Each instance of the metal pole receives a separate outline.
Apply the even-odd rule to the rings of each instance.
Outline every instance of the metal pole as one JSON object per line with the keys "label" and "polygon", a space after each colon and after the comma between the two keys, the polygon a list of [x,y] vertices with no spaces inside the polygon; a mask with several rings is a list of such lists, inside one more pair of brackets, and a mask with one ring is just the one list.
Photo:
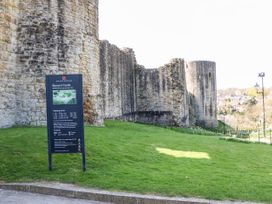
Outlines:
{"label": "metal pole", "polygon": [[264,85],[263,76],[262,78],[262,92],[263,106],[263,134],[265,138],[266,136],[266,130],[265,132],[266,127],[265,112],[265,108],[264,93]]}
{"label": "metal pole", "polygon": [[48,157],[49,167],[49,171],[52,171],[52,156],[51,151],[49,154],[48,152]]}
{"label": "metal pole", "polygon": [[270,145],[271,143],[271,128],[269,132],[270,132]]}
{"label": "metal pole", "polygon": [[226,130],[225,117],[225,113],[224,115],[224,135],[226,134]]}

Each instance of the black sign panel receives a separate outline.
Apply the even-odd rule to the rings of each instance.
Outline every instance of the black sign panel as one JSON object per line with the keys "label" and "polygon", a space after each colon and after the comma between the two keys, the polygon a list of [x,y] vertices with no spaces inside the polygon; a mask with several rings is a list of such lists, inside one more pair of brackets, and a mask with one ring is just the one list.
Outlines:
{"label": "black sign panel", "polygon": [[83,161],[83,167],[85,170],[85,160],[84,137],[83,105],[82,77],[82,75],[47,75],[46,78],[46,91],[47,113],[48,139],[49,168],[51,171],[52,167],[51,162],[52,164],[51,153],[82,153]]}

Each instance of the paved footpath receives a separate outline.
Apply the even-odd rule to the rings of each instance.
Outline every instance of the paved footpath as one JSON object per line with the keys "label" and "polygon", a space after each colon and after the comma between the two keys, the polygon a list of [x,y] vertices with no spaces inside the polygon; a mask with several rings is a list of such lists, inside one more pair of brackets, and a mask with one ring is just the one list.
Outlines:
{"label": "paved footpath", "polygon": [[0,189],[0,204],[111,204],[109,203],[99,202],[87,200],[75,199],[71,198],[59,197],[55,196],[38,194],[25,192],[5,190]]}

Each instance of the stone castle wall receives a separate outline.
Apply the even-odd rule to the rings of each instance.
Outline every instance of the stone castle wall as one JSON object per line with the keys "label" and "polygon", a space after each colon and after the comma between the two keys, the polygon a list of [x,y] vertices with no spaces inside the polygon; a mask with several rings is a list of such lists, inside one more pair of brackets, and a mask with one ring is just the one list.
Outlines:
{"label": "stone castle wall", "polygon": [[115,118],[135,112],[136,108],[135,97],[135,71],[136,61],[134,53],[131,49],[124,49],[122,50],[106,41],[100,41],[100,57],[101,79],[101,83],[103,103],[103,112],[105,118]]}
{"label": "stone castle wall", "polygon": [[186,86],[185,69],[186,64],[184,60],[180,59],[174,59],[169,63],[157,69],[146,69],[142,66],[138,65],[136,61],[134,52],[130,49],[120,49],[116,46],[111,44],[107,41],[100,41],[100,58],[102,93],[104,118],[116,118],[146,123],[157,124],[183,126],[189,126],[189,104],[187,90]]}
{"label": "stone castle wall", "polygon": [[163,66],[157,69],[146,69],[140,66],[137,70],[136,79],[137,112],[137,116],[136,120],[141,122],[150,123],[181,126],[189,126],[189,110],[187,92],[185,74],[185,64],[184,60],[180,59],[173,59],[170,63]]}
{"label": "stone castle wall", "polygon": [[212,128],[217,126],[217,113],[216,115],[217,107],[217,99],[216,76],[216,65],[214,62],[206,61],[193,61],[188,63],[186,70],[187,87],[190,97],[190,124],[195,125],[206,127],[210,127]]}
{"label": "stone castle wall", "polygon": [[6,127],[14,125],[46,125],[45,88],[45,75],[50,74],[65,74],[82,73],[84,82],[84,114],[86,122],[102,126],[104,118],[119,118],[127,120],[150,123],[182,126],[197,125],[212,127],[217,126],[216,115],[216,80],[215,63],[205,61],[189,62],[188,66],[183,59],[174,59],[168,64],[156,69],[147,69],[137,64],[133,50],[127,48],[122,50],[106,41],[99,41],[98,30],[98,0],[1,0],[0,5],[0,43],[1,47],[0,60],[0,127]]}
{"label": "stone castle wall", "polygon": [[182,59],[173,59],[170,63],[155,69],[149,69],[137,64],[134,52],[130,49],[122,50],[106,41],[100,41],[100,60],[103,107],[104,118],[116,118],[145,123],[169,125],[182,126],[190,126],[217,127],[216,102],[216,63],[208,61],[200,61],[186,62]]}
{"label": "stone castle wall", "polygon": [[[8,67],[3,67],[10,75],[11,80],[5,76],[2,78],[9,79],[11,85],[10,89],[15,89],[16,98],[11,101],[17,106],[12,105],[11,109],[13,113],[6,113],[12,117],[17,119],[9,124],[42,125],[46,124],[45,95],[45,74],[52,74],[82,73],[84,77],[85,109],[85,117],[87,121],[98,124],[103,124],[101,108],[101,99],[99,56],[98,21],[98,0],[77,0],[73,1],[57,0],[19,0],[17,1],[4,1],[0,8],[4,8],[3,16],[8,16],[10,12],[18,12],[10,15],[15,19],[10,20],[13,27],[4,29],[11,32],[11,39],[7,44],[11,47],[5,47],[4,53],[9,53],[10,48],[16,53],[10,61]],[[6,90],[10,87],[4,87],[1,85],[3,92],[12,95],[12,90]],[[12,98],[12,96],[4,97],[2,98]],[[17,2],[16,6],[13,2]]]}
{"label": "stone castle wall", "polygon": [[18,75],[16,63],[16,48],[17,42],[16,35],[17,25],[17,21],[19,13],[19,8],[18,1],[10,0],[0,1],[0,53],[0,114],[0,127],[8,127],[15,124],[16,116],[16,93],[15,95],[16,88],[15,86]]}

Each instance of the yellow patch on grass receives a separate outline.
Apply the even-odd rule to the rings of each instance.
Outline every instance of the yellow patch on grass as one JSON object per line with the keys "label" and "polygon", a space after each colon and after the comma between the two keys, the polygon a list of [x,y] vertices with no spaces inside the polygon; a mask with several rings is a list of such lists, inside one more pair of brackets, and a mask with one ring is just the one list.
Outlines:
{"label": "yellow patch on grass", "polygon": [[160,153],[164,154],[178,158],[185,158],[202,159],[210,159],[210,157],[208,153],[202,152],[183,151],[174,150],[170,149],[162,148],[156,148],[156,150]]}

